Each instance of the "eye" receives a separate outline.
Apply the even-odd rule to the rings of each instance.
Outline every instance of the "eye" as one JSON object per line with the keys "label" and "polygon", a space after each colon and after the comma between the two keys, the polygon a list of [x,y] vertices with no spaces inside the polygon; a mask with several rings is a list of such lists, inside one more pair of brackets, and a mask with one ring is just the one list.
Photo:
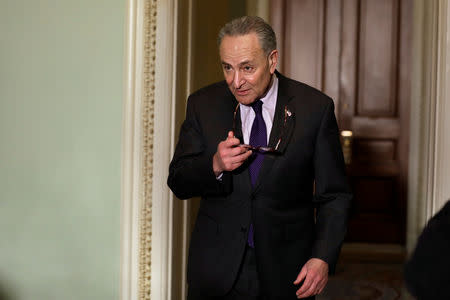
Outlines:
{"label": "eye", "polygon": [[244,66],[244,68],[243,68],[245,72],[250,73],[248,72],[252,72],[254,68],[251,66]]}
{"label": "eye", "polygon": [[224,70],[226,71],[230,71],[231,70],[231,66],[229,65],[224,64],[223,67]]}

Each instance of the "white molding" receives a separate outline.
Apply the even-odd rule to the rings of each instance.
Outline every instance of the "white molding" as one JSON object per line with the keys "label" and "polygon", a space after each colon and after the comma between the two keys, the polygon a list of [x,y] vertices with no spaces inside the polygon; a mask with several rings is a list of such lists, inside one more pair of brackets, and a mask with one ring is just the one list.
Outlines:
{"label": "white molding", "polygon": [[139,253],[140,243],[139,226],[140,206],[141,164],[141,136],[140,113],[141,101],[140,92],[142,88],[139,74],[142,72],[139,62],[139,58],[142,54],[137,46],[142,44],[142,39],[139,28],[142,28],[142,18],[138,17],[138,0],[129,0],[127,4],[127,20],[125,58],[125,79],[123,113],[122,143],[121,214],[121,268],[120,299],[124,300],[131,299],[138,299],[139,289]]}
{"label": "white molding", "polygon": [[407,248],[408,252],[412,251],[419,235],[428,219],[435,214],[450,196],[450,136],[445,129],[450,127],[450,119],[445,117],[450,114],[449,89],[449,76],[450,62],[447,58],[450,48],[449,40],[450,30],[450,13],[446,0],[429,1],[415,0],[414,5],[413,68],[412,79],[410,139],[410,155],[408,189],[408,209]]}
{"label": "white molding", "polygon": [[154,145],[153,149],[154,159],[153,196],[152,217],[151,278],[151,294],[153,299],[171,299],[172,284],[172,251],[173,197],[166,183],[168,172],[168,167],[171,158],[170,151],[172,144],[172,109],[175,104],[176,72],[176,52],[177,4],[176,0],[158,1],[157,14],[156,43],[155,89],[154,124]]}
{"label": "white molding", "polygon": [[413,35],[413,59],[411,87],[410,145],[408,187],[408,203],[407,234],[406,238],[407,244],[407,251],[411,252],[415,245],[417,238],[421,231],[427,219],[429,209],[430,197],[433,190],[429,188],[433,178],[434,160],[429,156],[434,154],[430,148],[434,141],[434,135],[432,130],[434,121],[433,107],[434,107],[433,70],[435,63],[434,47],[435,43],[435,25],[434,23],[436,11],[433,0],[428,4],[421,0],[414,0]]}
{"label": "white molding", "polygon": [[439,1],[438,31],[437,68],[436,97],[436,126],[434,163],[436,167],[435,171],[434,194],[432,206],[432,214],[436,214],[450,197],[450,137],[448,131],[450,124],[449,115],[450,117],[449,88],[449,78],[447,74],[450,72],[450,62],[448,59],[448,54],[450,51],[450,40],[449,42],[450,31],[449,27],[450,23],[449,6],[447,1]]}

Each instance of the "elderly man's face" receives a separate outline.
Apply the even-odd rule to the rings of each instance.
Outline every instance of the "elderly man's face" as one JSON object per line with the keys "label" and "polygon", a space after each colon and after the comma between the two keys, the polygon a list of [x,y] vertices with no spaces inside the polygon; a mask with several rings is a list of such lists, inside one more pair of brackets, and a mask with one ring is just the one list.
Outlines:
{"label": "elderly man's face", "polygon": [[278,54],[277,50],[274,50],[267,56],[261,48],[257,35],[254,33],[238,36],[225,36],[222,40],[220,47],[220,56],[225,79],[231,91],[239,103],[247,105],[264,96],[267,91],[271,81],[271,77],[275,70],[277,62]]}

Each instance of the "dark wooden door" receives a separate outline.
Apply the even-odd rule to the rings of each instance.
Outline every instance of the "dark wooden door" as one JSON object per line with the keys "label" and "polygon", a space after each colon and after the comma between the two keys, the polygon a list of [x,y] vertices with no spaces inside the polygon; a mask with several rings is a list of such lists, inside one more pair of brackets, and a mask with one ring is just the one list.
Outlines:
{"label": "dark wooden door", "polygon": [[305,82],[321,90],[333,97],[336,107],[336,113],[341,130],[351,130],[353,134],[352,159],[347,169],[355,197],[352,207],[347,242],[405,243],[409,125],[410,73],[412,0],[277,0],[271,2],[271,21],[279,40],[279,47],[281,56],[280,65],[281,72],[292,78]]}

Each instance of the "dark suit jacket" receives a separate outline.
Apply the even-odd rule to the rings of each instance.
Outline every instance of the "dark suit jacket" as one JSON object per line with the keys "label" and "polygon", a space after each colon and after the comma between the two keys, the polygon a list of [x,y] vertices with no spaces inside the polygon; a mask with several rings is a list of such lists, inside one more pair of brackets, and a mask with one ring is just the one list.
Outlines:
{"label": "dark suit jacket", "polygon": [[[273,147],[281,137],[280,155],[266,154],[255,188],[251,186],[247,163],[232,172],[225,172],[221,181],[217,180],[212,169],[212,159],[219,143],[227,137],[227,133],[232,127],[234,110],[237,102],[224,81],[206,87],[192,94],[188,99],[186,119],[183,123],[173,159],[169,169],[168,185],[179,199],[201,196],[200,208],[191,239],[188,263],[188,286],[207,295],[223,295],[231,289],[240,265],[247,241],[249,224],[253,222],[256,259],[263,292],[272,299],[295,296],[296,287],[292,284],[305,262],[312,257],[323,259],[333,271],[346,230],[347,214],[351,197],[346,176],[333,102],[330,98],[313,88],[285,77],[277,73],[279,80],[278,95],[273,125],[268,145]],[[241,125],[238,111],[236,136],[241,137]],[[315,207],[318,213],[315,218],[314,211]]]}

